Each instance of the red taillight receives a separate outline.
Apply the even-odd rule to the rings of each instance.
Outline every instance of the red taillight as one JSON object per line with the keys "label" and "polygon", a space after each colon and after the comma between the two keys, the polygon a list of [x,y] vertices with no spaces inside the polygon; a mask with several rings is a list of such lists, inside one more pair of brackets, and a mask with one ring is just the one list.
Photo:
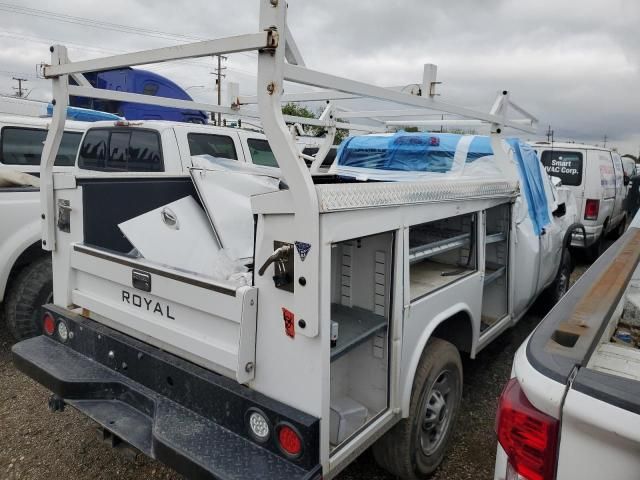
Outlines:
{"label": "red taillight", "polygon": [[56,325],[54,317],[51,314],[47,312],[43,315],[43,330],[46,335],[51,336],[54,334]]}
{"label": "red taillight", "polygon": [[294,429],[287,425],[281,425],[278,429],[278,441],[283,451],[292,456],[296,456],[300,455],[302,448],[302,443],[299,435]]}
{"label": "red taillight", "polygon": [[599,212],[599,199],[587,199],[585,205],[585,209],[584,220],[597,220]]}
{"label": "red taillight", "polygon": [[558,420],[539,411],[529,402],[516,379],[512,377],[501,394],[496,421],[496,431],[499,442],[509,459],[509,463],[518,474],[528,480],[552,480],[555,476],[558,429]]}

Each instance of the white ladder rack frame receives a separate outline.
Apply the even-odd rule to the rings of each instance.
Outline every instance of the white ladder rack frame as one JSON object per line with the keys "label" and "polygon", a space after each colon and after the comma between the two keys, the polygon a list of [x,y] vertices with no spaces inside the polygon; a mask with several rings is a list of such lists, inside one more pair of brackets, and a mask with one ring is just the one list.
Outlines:
{"label": "white ladder rack frame", "polygon": [[[416,115],[416,108],[456,115],[468,119],[490,124],[496,155],[508,178],[516,179],[514,168],[509,168],[506,156],[499,147],[502,128],[508,127],[529,132],[534,131],[537,120],[523,109],[510,101],[506,91],[499,95],[490,113],[481,112],[439,101],[430,96],[417,96],[308,69],[286,23],[286,3],[282,0],[260,0],[260,30],[254,33],[74,62],[69,61],[66,48],[60,45],[51,46],[51,64],[43,67],[44,77],[52,80],[54,113],[43,151],[41,166],[41,197],[43,208],[43,249],[55,251],[52,168],[60,143],[66,118],[66,109],[71,95],[111,100],[132,102],[177,108],[185,108],[259,118],[294,199],[296,217],[301,231],[307,231],[316,237],[319,226],[317,198],[309,170],[300,158],[286,126],[286,122],[323,127],[329,129],[342,128],[374,132],[388,131],[389,122],[384,122],[383,126],[361,125],[336,121],[335,114],[323,115],[324,118],[314,119],[282,115],[280,102],[315,98],[321,100],[367,97],[412,107],[403,113],[409,117]],[[257,94],[255,98],[238,96],[236,104],[231,107],[93,88],[82,80],[82,74],[92,71],[235,53],[258,50],[258,69]],[[284,80],[325,89],[325,92],[311,92],[307,94],[283,95]],[[384,115],[384,111],[344,113],[347,118],[370,118]],[[528,118],[513,120],[506,117],[509,107]],[[243,108],[243,104],[254,101],[258,104],[258,111]],[[411,125],[420,120],[403,120],[403,125]],[[69,85],[69,76],[73,77],[80,85]],[[393,115],[402,115],[402,111],[393,110]],[[323,161],[316,157],[316,167]]]}

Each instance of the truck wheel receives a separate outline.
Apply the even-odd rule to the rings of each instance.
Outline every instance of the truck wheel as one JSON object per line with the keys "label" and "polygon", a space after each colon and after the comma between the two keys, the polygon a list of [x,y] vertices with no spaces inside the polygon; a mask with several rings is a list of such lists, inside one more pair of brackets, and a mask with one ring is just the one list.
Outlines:
{"label": "truck wheel", "polygon": [[53,293],[53,285],[51,259],[47,256],[38,259],[23,268],[14,279],[7,293],[5,300],[5,319],[7,327],[14,339],[19,340],[37,335],[41,331],[39,313],[42,305],[51,301]]}
{"label": "truck wheel", "polygon": [[544,303],[550,308],[556,304],[564,295],[568,291],[570,284],[570,279],[573,268],[572,267],[572,262],[570,253],[568,249],[565,249],[562,260],[562,264],[553,282],[542,294]]}
{"label": "truck wheel", "polygon": [[463,375],[460,354],[454,345],[441,339],[431,338],[428,342],[417,367],[413,384],[408,418],[402,420],[373,445],[373,454],[378,464],[391,473],[405,480],[415,480],[422,479],[429,475],[440,465],[447,449],[461,400]]}

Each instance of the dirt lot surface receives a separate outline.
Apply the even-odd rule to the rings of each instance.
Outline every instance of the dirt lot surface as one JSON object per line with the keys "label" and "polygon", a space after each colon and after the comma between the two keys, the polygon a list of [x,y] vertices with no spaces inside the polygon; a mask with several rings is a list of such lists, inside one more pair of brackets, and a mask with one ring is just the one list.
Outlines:
{"label": "dirt lot surface", "polygon": [[[139,454],[135,457],[125,455],[101,442],[94,424],[70,407],[61,413],[50,413],[47,408],[48,391],[15,370],[11,363],[10,352],[11,343],[5,332],[4,325],[0,325],[0,479],[123,479],[127,480],[158,479],[178,479],[183,478],[171,470]],[[479,354],[477,359],[464,361],[464,391],[460,416],[449,454],[433,479],[492,479],[496,441],[493,429],[497,399],[509,375],[514,352],[543,316],[542,308],[533,308],[514,328],[504,334]],[[367,451],[340,475],[340,480],[359,479],[393,479],[376,465],[371,454]],[[585,265],[578,265],[574,274],[574,280],[585,270]]]}

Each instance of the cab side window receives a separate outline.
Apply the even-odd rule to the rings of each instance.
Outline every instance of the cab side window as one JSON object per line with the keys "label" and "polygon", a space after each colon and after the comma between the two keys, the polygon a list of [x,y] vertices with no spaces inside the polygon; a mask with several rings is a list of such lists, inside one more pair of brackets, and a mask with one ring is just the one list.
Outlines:
{"label": "cab side window", "polygon": [[88,170],[111,171],[151,172],[162,172],[164,168],[159,134],[155,131],[135,129],[131,130],[125,129],[92,129],[87,132],[81,146],[78,163],[79,168]]}
{"label": "cab side window", "polygon": [[[20,127],[6,127],[1,130],[0,149],[0,162],[7,165],[16,165],[31,166],[40,165],[42,152],[47,133],[45,129],[39,129]],[[55,162],[55,166],[74,166],[76,155],[80,141],[82,136],[82,132],[64,132]]]}
{"label": "cab side window", "polygon": [[189,145],[190,155],[201,155],[206,154],[215,157],[237,160],[237,154],[233,139],[229,136],[225,135],[206,134],[194,133],[189,133],[187,137]]}
{"label": "cab side window", "polygon": [[261,139],[253,139],[249,138],[247,141],[249,147],[252,163],[256,165],[279,168],[279,166],[267,140]]}

